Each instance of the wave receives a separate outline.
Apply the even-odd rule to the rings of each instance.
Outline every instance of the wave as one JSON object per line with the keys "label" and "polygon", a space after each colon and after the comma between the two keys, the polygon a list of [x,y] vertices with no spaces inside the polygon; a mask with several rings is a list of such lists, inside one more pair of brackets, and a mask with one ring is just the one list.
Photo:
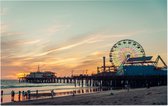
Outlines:
{"label": "wave", "polygon": [[17,88],[22,88],[35,87],[39,87],[54,86],[62,86],[73,85],[71,84],[66,84],[60,83],[62,84],[54,83],[20,83],[16,80],[1,80],[1,89]]}
{"label": "wave", "polygon": [[53,85],[46,85],[48,84],[43,85],[39,85],[35,84],[37,85],[1,85],[1,89],[15,88],[21,88],[34,87],[38,87],[51,86],[65,86],[63,85],[55,85],[57,84]]}
{"label": "wave", "polygon": [[1,86],[1,89],[14,88],[19,88],[32,87],[43,87],[41,86],[37,86],[27,85],[23,86],[25,85],[21,86],[18,86],[11,85],[7,86]]}

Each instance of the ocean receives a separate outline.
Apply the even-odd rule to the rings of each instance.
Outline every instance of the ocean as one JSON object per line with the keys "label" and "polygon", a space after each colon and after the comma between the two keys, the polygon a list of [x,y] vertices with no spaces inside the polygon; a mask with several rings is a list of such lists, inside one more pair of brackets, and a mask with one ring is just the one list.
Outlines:
{"label": "ocean", "polygon": [[29,90],[33,91],[40,90],[38,91],[43,90],[52,90],[50,89],[61,90],[75,88],[74,85],[75,84],[59,83],[23,83],[25,82],[19,83],[19,81],[17,80],[1,80],[1,90],[5,91],[4,92],[4,95],[6,95],[10,94],[12,90],[15,90],[16,94],[18,91],[24,91],[22,90],[26,91]]}
{"label": "ocean", "polygon": [[20,92],[30,90],[32,94],[33,92],[35,93],[37,89],[40,92],[38,93],[43,92],[50,92],[53,88],[55,92],[70,91],[77,89],[78,89],[82,88],[79,86],[75,87],[73,83],[27,83],[21,82],[20,84],[18,80],[1,80],[1,90],[3,90],[3,102],[9,102],[11,101],[10,96],[11,98],[11,91],[14,90],[16,95],[17,94],[18,94],[19,91],[22,91]]}

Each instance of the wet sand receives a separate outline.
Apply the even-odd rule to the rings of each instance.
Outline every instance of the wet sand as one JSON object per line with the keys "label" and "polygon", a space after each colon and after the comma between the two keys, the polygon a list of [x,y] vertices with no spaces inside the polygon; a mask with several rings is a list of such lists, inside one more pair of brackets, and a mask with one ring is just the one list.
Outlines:
{"label": "wet sand", "polygon": [[[128,93],[127,90],[118,90],[104,91],[90,94],[86,94],[71,96],[61,97],[57,97],[46,99],[34,100],[18,102],[4,103],[4,105],[166,105],[167,103],[167,86],[162,86],[158,87],[152,87],[149,89],[145,88],[131,89],[130,90]],[[111,93],[112,91],[112,95]]]}

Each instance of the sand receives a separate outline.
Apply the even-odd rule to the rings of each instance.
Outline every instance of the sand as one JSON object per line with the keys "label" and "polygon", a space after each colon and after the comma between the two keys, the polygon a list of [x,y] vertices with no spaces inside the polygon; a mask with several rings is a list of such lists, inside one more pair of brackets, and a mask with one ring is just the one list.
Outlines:
{"label": "sand", "polygon": [[[86,94],[71,96],[62,97],[58,97],[46,99],[34,100],[18,102],[4,103],[6,105],[166,105],[167,103],[167,86],[162,86],[158,87],[152,87],[149,89],[145,88],[131,89],[130,90],[128,93],[127,90],[120,90],[104,91],[90,94]],[[111,93],[112,91],[112,95]]]}

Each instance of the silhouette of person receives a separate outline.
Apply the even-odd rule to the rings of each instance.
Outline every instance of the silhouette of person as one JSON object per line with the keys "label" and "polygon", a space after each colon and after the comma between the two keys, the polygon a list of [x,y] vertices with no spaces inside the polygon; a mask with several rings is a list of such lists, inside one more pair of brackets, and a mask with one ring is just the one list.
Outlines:
{"label": "silhouette of person", "polygon": [[1,90],[1,104],[3,101],[3,90]]}
{"label": "silhouette of person", "polygon": [[53,99],[54,94],[54,90],[51,90],[51,96]]}
{"label": "silhouette of person", "polygon": [[25,97],[23,96],[25,96],[25,92],[23,90],[22,92],[22,99],[23,101]]}
{"label": "silhouette of person", "polygon": [[11,94],[11,101],[15,101],[14,100],[15,93],[12,89]]}
{"label": "silhouette of person", "polygon": [[36,90],[36,98],[38,98],[38,90]]}
{"label": "silhouette of person", "polygon": [[18,94],[18,101],[20,101],[21,97],[21,91],[19,91]]}
{"label": "silhouette of person", "polygon": [[27,92],[28,99],[30,99],[30,93],[31,93],[29,89]]}

